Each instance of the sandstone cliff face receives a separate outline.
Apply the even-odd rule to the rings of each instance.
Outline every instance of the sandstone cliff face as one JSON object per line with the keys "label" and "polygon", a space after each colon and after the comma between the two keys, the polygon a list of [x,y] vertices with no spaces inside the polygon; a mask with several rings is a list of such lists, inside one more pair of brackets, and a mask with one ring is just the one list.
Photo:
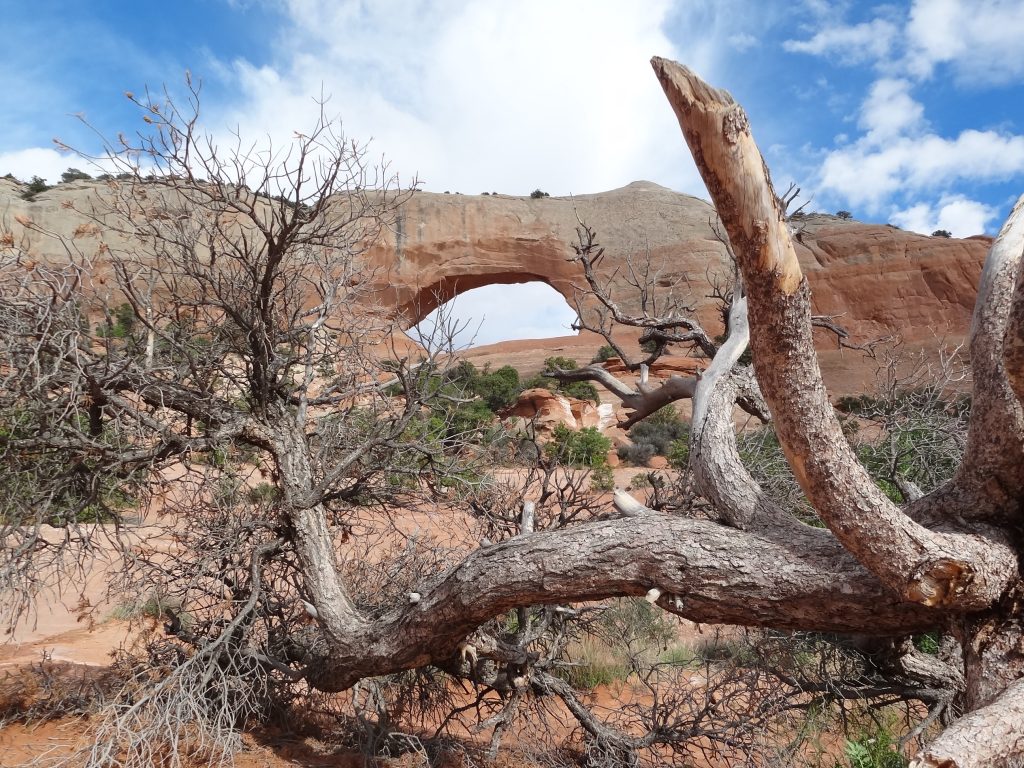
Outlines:
{"label": "sandstone cliff face", "polygon": [[[606,254],[598,266],[625,307],[636,310],[635,296],[625,281],[625,260],[650,261],[662,291],[671,288],[693,306],[707,327],[721,329],[714,302],[707,297],[710,276],[725,279],[731,274],[726,251],[713,232],[714,211],[708,202],[646,182],[605,193],[566,198],[415,194],[399,213],[395,228],[370,253],[376,272],[372,280],[384,303],[400,308],[414,322],[459,293],[487,284],[545,280],[572,304],[583,281],[580,268],[571,261],[579,218],[595,229]],[[958,341],[968,329],[981,267],[991,241],[985,237],[962,240],[921,236],[884,225],[863,224],[825,215],[811,215],[799,220],[798,255],[812,286],[815,311],[836,316],[856,338],[874,338],[896,333],[911,342],[932,340],[936,334]]]}
{"label": "sandstone cliff face", "polygon": [[[727,278],[731,274],[725,249],[709,226],[715,215],[709,203],[647,182],[635,182],[622,189],[572,198],[540,198],[415,193],[398,212],[394,224],[370,250],[365,283],[374,302],[403,313],[410,325],[456,294],[486,284],[542,280],[552,285],[572,304],[583,281],[579,266],[571,261],[578,217],[597,230],[599,242],[606,250],[598,267],[625,308],[636,309],[635,294],[625,282],[627,259],[650,262],[659,286],[688,300],[711,332],[720,333],[720,317],[708,294],[709,277]],[[978,277],[990,242],[989,238],[949,239],[915,235],[887,226],[844,221],[831,216],[811,215],[799,221],[798,255],[812,286],[815,311],[833,315],[860,340],[898,333],[909,342],[932,346],[940,338],[957,343],[969,327]],[[26,231],[25,220],[70,240],[86,254],[100,254],[113,237],[69,207],[85,208],[102,185],[94,181],[63,184],[29,202],[19,199],[20,187],[7,180],[0,180],[0,237],[26,243],[32,256],[65,258],[60,242]],[[827,348],[831,341],[822,335],[821,344]]]}

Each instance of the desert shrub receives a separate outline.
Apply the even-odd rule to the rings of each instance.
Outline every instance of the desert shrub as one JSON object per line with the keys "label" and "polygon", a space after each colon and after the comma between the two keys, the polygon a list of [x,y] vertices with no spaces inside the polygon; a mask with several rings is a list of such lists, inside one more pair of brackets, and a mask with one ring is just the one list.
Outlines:
{"label": "desert shrub", "polygon": [[859,395],[846,395],[839,397],[835,403],[835,408],[843,413],[850,414],[857,414],[865,412],[879,406],[880,401],[871,395],[867,394],[861,394]]}
{"label": "desert shrub", "polygon": [[647,418],[631,427],[628,434],[633,443],[633,446],[624,446],[619,449],[619,457],[635,464],[643,466],[655,455],[667,456],[673,449],[673,444],[680,440],[688,440],[690,429],[688,424],[681,419],[671,405],[664,407]]}
{"label": "desert shrub", "polygon": [[623,681],[629,676],[630,666],[626,660],[603,642],[593,637],[584,637],[570,652],[572,660],[558,667],[556,674],[576,689],[589,691],[601,686],[609,686],[616,682]]}
{"label": "desert shrub", "polygon": [[98,325],[96,330],[99,337],[123,339],[130,337],[135,327],[136,318],[132,305],[126,302],[115,308],[110,318],[103,324]]}
{"label": "desert shrub", "polygon": [[852,213],[847,210],[840,210],[836,212],[836,217],[843,220],[848,220],[852,219]]}
{"label": "desert shrub", "polygon": [[533,199],[539,199],[549,197],[549,193],[543,191],[538,188],[531,192],[530,197]]}
{"label": "desert shrub", "polygon": [[26,185],[21,195],[22,199],[32,201],[35,196],[52,188],[44,179],[35,174]]}
{"label": "desert shrub", "polygon": [[593,363],[601,363],[618,356],[618,354],[611,345],[604,345],[598,349],[591,361]]}
{"label": "desert shrub", "polygon": [[468,402],[459,402],[433,407],[430,420],[431,430],[436,439],[446,440],[458,437],[472,437],[491,424],[495,418],[494,412],[488,407],[487,403],[481,400],[473,400]]}
{"label": "desert shrub", "polygon": [[650,460],[657,452],[655,446],[649,443],[636,443],[629,445],[621,445],[617,450],[617,454],[620,459],[628,462],[637,466],[647,466]]}
{"label": "desert shrub", "polygon": [[611,440],[603,435],[596,428],[588,427],[577,431],[560,424],[555,426],[552,440],[545,447],[546,455],[565,465],[595,469],[607,463],[607,453],[611,447]]}
{"label": "desert shrub", "polygon": [[676,469],[685,469],[688,465],[690,452],[689,436],[673,441],[666,456],[671,466]]}
{"label": "desert shrub", "polygon": [[952,477],[960,463],[965,444],[971,398],[964,395],[950,395],[928,387],[893,392],[884,398],[863,397],[840,403],[861,419],[876,426],[864,436],[859,430],[849,430],[849,439],[859,459],[882,490],[894,501],[901,503],[904,499],[896,484],[897,479],[910,480],[926,493]]}
{"label": "desert shrub", "polygon": [[812,525],[821,524],[799,485],[784,455],[774,430],[770,425],[759,429],[742,433],[737,436],[737,450],[744,465],[752,476],[769,496],[795,512],[799,518]]}
{"label": "desert shrub", "polygon": [[583,400],[592,402],[596,405],[600,403],[600,397],[597,389],[592,383],[584,381],[566,383],[559,386],[556,391],[569,397],[579,400]]}
{"label": "desert shrub", "polygon": [[470,388],[473,393],[481,397],[492,411],[497,411],[514,404],[521,390],[519,372],[511,366],[506,365],[492,372],[486,369],[473,380]]}
{"label": "desert shrub", "polygon": [[590,476],[590,486],[591,490],[599,492],[606,492],[614,489],[614,476],[611,468],[605,461],[598,466],[592,469]]}
{"label": "desert shrub", "polygon": [[913,636],[912,641],[915,647],[919,650],[930,655],[938,655],[940,648],[939,644],[940,636],[936,630],[929,632]]}
{"label": "desert shrub", "polygon": [[934,237],[951,238],[952,236],[950,231],[943,229],[934,230],[931,236]]}
{"label": "desert shrub", "polygon": [[645,650],[654,647],[664,649],[675,639],[677,628],[676,621],[668,614],[643,599],[631,598],[621,598],[613,601],[601,615],[598,633],[632,648]]}
{"label": "desert shrub", "polygon": [[69,168],[61,174],[61,183],[67,183],[79,180],[90,180],[93,178],[88,174],[76,168]]}
{"label": "desert shrub", "polygon": [[181,602],[177,597],[171,597],[158,591],[153,591],[147,595],[120,603],[111,612],[111,618],[126,621],[137,621],[143,618],[163,619],[168,618],[176,618],[184,624],[189,625],[191,621],[191,617],[183,613]]}
{"label": "desert shrub", "polygon": [[624,680],[635,670],[640,659],[649,657],[656,659],[673,645],[677,630],[676,622],[669,615],[642,599],[632,598],[619,598],[606,604],[581,638],[572,644],[569,650],[569,663],[558,669],[558,675],[578,689],[590,690],[601,685],[607,686]]}
{"label": "desert shrub", "polygon": [[[580,400],[587,400],[599,405],[600,397],[597,388],[591,383],[586,381],[570,382],[560,382],[552,377],[537,374],[523,382],[521,391],[533,388],[544,388],[557,393]],[[565,370],[575,370],[579,366],[575,359],[558,356],[554,356],[545,359],[544,370],[560,369]]]}
{"label": "desert shrub", "polygon": [[895,768],[905,768],[909,763],[898,750],[895,740],[890,732],[882,727],[873,732],[863,734],[854,740],[847,740],[844,749],[845,764],[841,763],[836,764],[837,768]]}

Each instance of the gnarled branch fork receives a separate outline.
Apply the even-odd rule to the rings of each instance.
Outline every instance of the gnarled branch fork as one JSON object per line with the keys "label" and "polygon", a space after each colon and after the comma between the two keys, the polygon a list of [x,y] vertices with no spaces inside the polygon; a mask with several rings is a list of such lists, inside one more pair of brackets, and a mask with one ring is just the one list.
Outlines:
{"label": "gnarled branch fork", "polygon": [[824,387],[812,342],[809,290],[793,247],[783,212],[751,133],[746,115],[727,93],[713,89],[680,64],[656,58],[652,62],[735,249],[748,297],[755,367],[761,387],[771,408],[781,444],[804,492],[828,527],[852,554],[887,585],[912,601],[967,610],[983,609],[991,605],[1018,575],[1016,550],[1008,538],[998,529],[940,531],[927,529],[913,521],[876,487],[847,444]]}
{"label": "gnarled branch fork", "polygon": [[[965,766],[1000,764],[1021,758],[1024,748],[1019,736],[999,731],[997,717],[1020,721],[1020,682],[1024,666],[1010,648],[1020,644],[1022,635],[1016,587],[1020,582],[1018,541],[1006,524],[1018,527],[1024,488],[1024,428],[1020,396],[1022,305],[1020,267],[1024,227],[1024,198],[1017,205],[992,248],[982,276],[970,342],[975,388],[967,450],[960,470],[950,483],[900,509],[875,486],[847,444],[824,388],[812,342],[809,291],[765,164],[754,142],[745,113],[727,93],[713,89],[680,64],[655,57],[652,63],[734,247],[748,297],[754,365],[784,452],[804,492],[839,543],[884,584],[911,602],[942,609],[949,616],[971,611],[987,612],[991,618],[962,622],[960,630],[966,666],[967,706],[983,707],[948,730],[921,756],[919,765]],[[980,759],[967,744],[985,744]]]}

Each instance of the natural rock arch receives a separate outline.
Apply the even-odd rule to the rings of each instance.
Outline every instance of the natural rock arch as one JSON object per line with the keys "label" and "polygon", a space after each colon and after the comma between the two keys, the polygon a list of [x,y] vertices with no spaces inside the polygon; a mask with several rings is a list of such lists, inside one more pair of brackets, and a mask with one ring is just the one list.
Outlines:
{"label": "natural rock arch", "polygon": [[[459,293],[485,285],[542,281],[556,289],[573,308],[584,280],[572,248],[581,219],[596,229],[606,253],[596,270],[613,285],[616,299],[632,312],[635,293],[625,282],[627,260],[650,261],[662,287],[671,285],[695,307],[697,317],[710,329],[721,328],[716,302],[707,296],[709,276],[727,276],[731,270],[725,249],[712,230],[715,212],[709,202],[640,180],[617,190],[580,196],[536,199],[504,195],[466,195],[417,192],[401,206],[393,226],[368,250],[369,268],[364,279],[372,301],[387,311],[403,314],[407,328]],[[858,339],[876,338],[897,332],[909,343],[935,346],[937,336],[952,344],[961,340],[969,327],[978,278],[990,238],[946,239],[917,235],[886,225],[841,220],[834,216],[810,214],[799,222],[802,233],[794,247],[814,290],[814,312],[835,316]]]}
{"label": "natural rock arch", "polygon": [[474,273],[446,275],[430,285],[416,290],[411,299],[398,305],[398,311],[405,320],[408,328],[416,325],[439,307],[443,306],[457,297],[475,289],[496,285],[523,285],[535,282],[540,282],[552,288],[564,298],[569,307],[573,307],[573,290],[571,284],[567,286],[564,280],[555,281],[544,275],[533,274],[526,272],[508,272],[480,274]]}

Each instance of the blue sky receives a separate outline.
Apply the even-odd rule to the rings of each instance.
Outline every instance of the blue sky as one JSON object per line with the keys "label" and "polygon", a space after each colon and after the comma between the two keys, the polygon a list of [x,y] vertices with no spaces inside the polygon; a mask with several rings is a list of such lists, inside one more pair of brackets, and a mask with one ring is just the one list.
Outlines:
{"label": "blue sky", "polygon": [[959,236],[995,232],[1024,184],[1024,4],[1016,0],[919,0],[881,4],[816,0],[432,0],[176,0],[172,3],[110,0],[0,0],[6,40],[0,57],[0,173],[56,179],[65,167],[83,164],[52,149],[54,136],[89,152],[96,140],[73,116],[79,112],[107,136],[139,127],[122,92],[164,87],[180,93],[185,69],[202,78],[205,126],[217,136],[237,127],[246,136],[284,139],[310,124],[321,89],[351,136],[367,141],[406,179],[418,174],[425,190],[525,194],[538,186],[553,194],[596,192],[644,179],[700,196],[705,193],[647,61],[656,54],[683,61],[744,104],[778,187],[799,183],[814,210],[851,210],[856,217],[927,233],[942,227]]}

